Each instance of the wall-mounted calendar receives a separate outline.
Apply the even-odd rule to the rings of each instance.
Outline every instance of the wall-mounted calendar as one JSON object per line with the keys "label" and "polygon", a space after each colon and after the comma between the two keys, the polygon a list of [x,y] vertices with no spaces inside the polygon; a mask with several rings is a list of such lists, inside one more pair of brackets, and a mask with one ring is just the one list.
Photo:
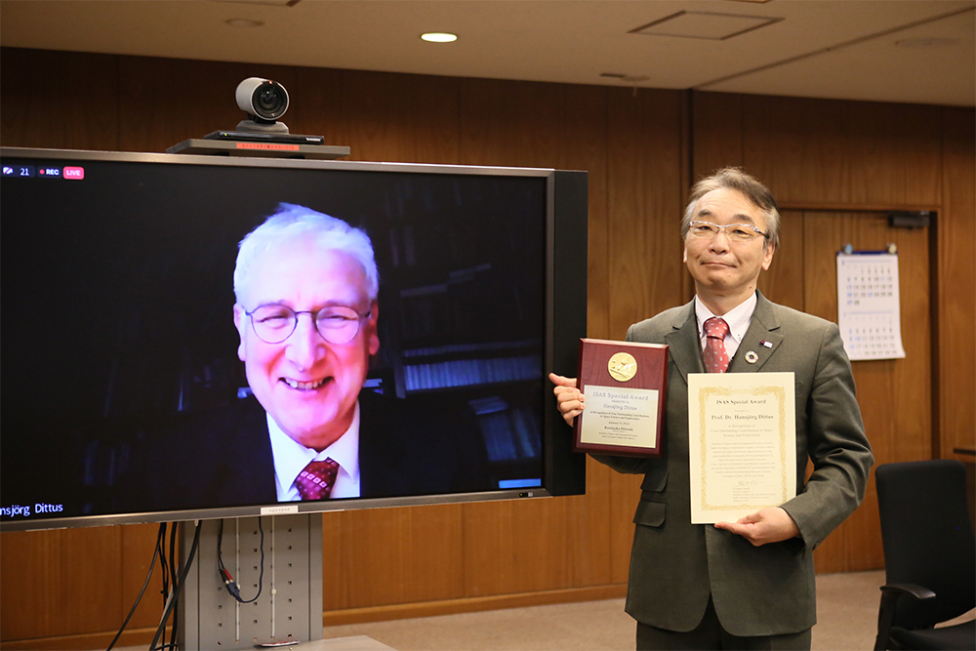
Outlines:
{"label": "wall-mounted calendar", "polygon": [[838,252],[837,259],[838,300],[838,321],[845,350],[851,360],[870,360],[904,358],[905,354],[901,339],[898,264],[898,254],[875,252]]}

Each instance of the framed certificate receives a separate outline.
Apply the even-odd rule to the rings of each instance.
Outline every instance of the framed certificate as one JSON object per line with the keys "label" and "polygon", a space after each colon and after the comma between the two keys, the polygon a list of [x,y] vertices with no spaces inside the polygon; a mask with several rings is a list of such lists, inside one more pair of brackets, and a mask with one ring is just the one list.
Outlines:
{"label": "framed certificate", "polygon": [[720,521],[736,521],[741,517],[767,507],[779,506],[796,495],[796,450],[794,373],[717,373],[688,375],[689,453],[691,492],[691,520],[693,524],[713,524]]}
{"label": "framed certificate", "polygon": [[586,409],[575,421],[575,440],[574,451],[625,456],[660,456],[664,420],[668,354],[667,346],[584,338],[580,340],[577,386],[585,396]]}

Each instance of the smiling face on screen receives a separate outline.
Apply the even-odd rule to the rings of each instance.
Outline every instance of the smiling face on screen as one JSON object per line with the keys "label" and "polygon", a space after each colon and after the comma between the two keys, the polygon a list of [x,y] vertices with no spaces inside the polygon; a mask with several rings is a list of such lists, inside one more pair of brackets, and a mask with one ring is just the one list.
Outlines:
{"label": "smiling face on screen", "polygon": [[[249,279],[234,308],[234,319],[240,338],[239,357],[244,362],[247,380],[256,398],[286,434],[306,447],[322,450],[340,437],[352,424],[359,393],[366,379],[370,357],[380,349],[377,333],[378,304],[369,298],[365,272],[359,261],[349,253],[318,248],[314,239],[284,241],[261,253],[249,273]],[[268,324],[292,314],[283,307],[298,313],[294,331],[279,343],[267,343],[278,338],[267,336]],[[319,332],[327,332],[328,323],[349,314],[343,327],[356,333],[345,343],[330,342]],[[328,333],[331,339],[341,340],[346,337]]]}

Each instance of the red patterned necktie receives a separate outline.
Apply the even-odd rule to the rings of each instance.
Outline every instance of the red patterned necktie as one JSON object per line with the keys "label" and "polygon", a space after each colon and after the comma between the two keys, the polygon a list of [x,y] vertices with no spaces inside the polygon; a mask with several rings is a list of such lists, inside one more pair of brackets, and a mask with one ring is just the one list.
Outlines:
{"label": "red patterned necktie", "polygon": [[301,471],[296,479],[295,483],[302,500],[319,500],[328,498],[335,483],[339,467],[338,463],[329,458],[324,461],[312,461]]}
{"label": "red patterned necktie", "polygon": [[712,317],[706,320],[703,327],[706,335],[706,341],[703,356],[707,373],[724,373],[728,369],[729,359],[725,348],[724,339],[730,331],[728,324],[721,317]]}

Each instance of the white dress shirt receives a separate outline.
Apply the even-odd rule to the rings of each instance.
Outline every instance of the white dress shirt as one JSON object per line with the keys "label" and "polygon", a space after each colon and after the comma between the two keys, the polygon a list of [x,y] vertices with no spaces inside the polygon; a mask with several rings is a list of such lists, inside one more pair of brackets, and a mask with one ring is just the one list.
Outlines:
{"label": "white dress shirt", "polygon": [[274,462],[277,497],[279,502],[300,501],[301,497],[294,482],[300,472],[312,461],[323,461],[330,458],[341,466],[329,498],[360,497],[360,477],[358,461],[358,445],[360,421],[360,408],[357,402],[353,421],[349,429],[331,445],[321,452],[305,447],[284,433],[271,416],[267,414],[267,420]]}

